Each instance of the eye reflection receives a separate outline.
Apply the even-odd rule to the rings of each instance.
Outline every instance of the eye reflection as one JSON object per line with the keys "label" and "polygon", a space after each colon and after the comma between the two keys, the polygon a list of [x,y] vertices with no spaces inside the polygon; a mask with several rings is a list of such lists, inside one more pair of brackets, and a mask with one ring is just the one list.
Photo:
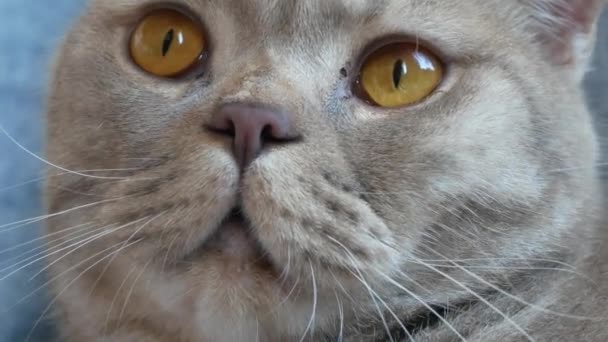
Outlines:
{"label": "eye reflection", "polygon": [[435,70],[435,66],[432,60],[427,57],[427,56],[423,54],[418,51],[414,52],[413,57],[416,61],[418,64],[419,68],[425,71],[431,71]]}

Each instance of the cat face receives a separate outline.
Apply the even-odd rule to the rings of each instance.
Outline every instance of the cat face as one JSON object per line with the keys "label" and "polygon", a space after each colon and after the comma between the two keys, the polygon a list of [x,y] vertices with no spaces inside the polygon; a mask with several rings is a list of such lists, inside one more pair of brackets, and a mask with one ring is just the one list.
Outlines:
{"label": "cat face", "polygon": [[[560,252],[558,245],[566,229],[579,219],[593,193],[594,137],[578,86],[582,57],[574,54],[564,62],[553,61],[533,17],[537,8],[528,3],[480,0],[287,1],[197,0],[171,2],[95,0],[68,37],[58,59],[49,106],[49,160],[76,173],[51,178],[47,187],[50,212],[67,212],[48,223],[50,233],[83,223],[90,227],[91,242],[52,265],[55,272],[77,265],[83,270],[96,261],[69,292],[82,303],[101,303],[99,317],[126,321],[155,316],[169,326],[192,326],[179,334],[204,336],[211,341],[234,340],[258,329],[268,338],[297,338],[315,322],[316,331],[332,332],[342,315],[361,314],[379,319],[377,313],[391,307],[413,313],[427,302],[461,301],[472,296],[453,279],[475,290],[483,284],[451,267],[449,260],[484,258],[493,266],[509,264],[509,258],[532,258]],[[190,65],[178,59],[166,69],[133,46],[134,35],[149,15],[169,10],[182,15],[197,49]],[[424,75],[414,83],[431,82],[417,97],[414,87],[397,89],[407,71],[394,76],[400,59],[388,53],[389,67],[381,63],[371,80],[414,98],[389,98],[390,107],[375,95],[363,73],[378,53],[391,48],[421,52],[433,65],[435,82]],[[125,279],[133,283],[129,306],[109,305]],[[177,48],[173,35],[157,42],[168,56]],[[256,130],[249,119],[255,116],[268,116]],[[493,268],[487,276],[508,276],[508,271]],[[91,289],[96,296],[79,297]],[[574,168],[582,172],[562,172]]]}

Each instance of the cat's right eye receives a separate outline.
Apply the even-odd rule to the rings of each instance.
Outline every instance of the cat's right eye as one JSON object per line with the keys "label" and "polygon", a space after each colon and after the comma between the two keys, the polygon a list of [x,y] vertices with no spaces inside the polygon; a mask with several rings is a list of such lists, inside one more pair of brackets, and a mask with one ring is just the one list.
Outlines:
{"label": "cat's right eye", "polygon": [[144,70],[154,75],[162,77],[175,77],[188,70],[201,60],[206,47],[204,33],[200,25],[187,16],[178,11],[169,9],[155,10],[145,17],[138,25],[131,38],[130,45],[130,50],[133,61]]}

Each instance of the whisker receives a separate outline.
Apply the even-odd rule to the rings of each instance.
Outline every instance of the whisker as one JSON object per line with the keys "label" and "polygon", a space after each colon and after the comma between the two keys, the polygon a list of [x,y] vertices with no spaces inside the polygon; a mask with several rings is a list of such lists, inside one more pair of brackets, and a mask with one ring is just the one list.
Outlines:
{"label": "whisker", "polygon": [[[368,292],[377,311],[390,342],[395,342],[392,336],[389,326],[383,313],[378,304],[378,299],[399,323],[410,338],[413,342],[413,338],[402,323],[400,319],[396,315],[371,287],[365,279],[362,274],[360,270],[355,265],[354,261],[350,255],[348,256],[351,260],[352,266],[359,275],[359,276],[351,270],[348,271],[360,282],[361,282]],[[351,254],[349,249],[344,246],[342,246],[345,250],[347,254]]]}
{"label": "whisker", "polygon": [[289,244],[287,244],[287,259],[286,266],[282,271],[280,276],[279,279],[283,279],[281,281],[282,286],[283,285],[287,278],[289,274],[291,261],[291,249]]}
{"label": "whisker", "polygon": [[149,260],[144,266],[141,272],[137,275],[132,284],[128,292],[120,313],[118,317],[118,322],[122,321],[122,317],[123,317],[129,302],[130,298],[139,279],[141,278],[145,271],[152,261],[153,260]]}
{"label": "whisker", "polygon": [[[420,289],[421,289],[428,294],[426,295],[432,295],[433,291],[424,286],[401,270],[397,270],[397,273],[406,280],[416,286]],[[407,260],[407,262],[410,262],[417,263],[416,261]]]}
{"label": "whisker", "polygon": [[[15,267],[33,260],[32,264],[45,259],[47,256],[54,255],[49,252],[56,252],[59,248],[63,246],[68,245],[74,241],[79,241],[71,246],[65,247],[67,248],[72,247],[80,243],[89,237],[93,236],[96,232],[101,231],[107,228],[109,226],[104,226],[99,228],[91,230],[81,234],[80,235],[81,231],[77,232],[79,235],[70,238],[56,244],[51,247],[46,247],[48,244],[35,248],[29,251],[23,253],[15,257],[9,259],[2,264],[10,263],[23,257],[37,250],[43,249],[44,250],[21,260],[9,266],[0,269],[0,274]],[[58,240],[62,240],[62,238],[58,238],[51,241],[54,242]],[[65,237],[73,235],[74,234],[70,234]]]}
{"label": "whisker", "polygon": [[[371,298],[380,317],[384,328],[387,334],[387,336],[390,342],[395,342],[392,335],[390,328],[383,313],[378,304],[378,300],[380,300],[382,304],[388,309],[388,308],[385,302],[381,300],[378,296],[368,289],[370,293]],[[376,336],[374,331],[374,341]],[[397,318],[396,318],[399,323],[401,321]]]}
{"label": "whisker", "polygon": [[89,244],[108,235],[116,232],[132,225],[133,225],[142,220],[140,219],[129,223],[109,230],[98,234],[90,238],[85,239],[86,241],[77,247],[66,253],[49,264],[34,275],[30,279],[30,281],[34,279],[48,269],[66,257],[70,255],[76,251]]}
{"label": "whisker", "polygon": [[342,284],[331,270],[329,270],[327,271],[331,274],[334,279],[334,280],[338,286],[347,298],[353,303],[355,303],[355,301],[353,297],[348,292],[344,287],[343,284]]}
{"label": "whisker", "polygon": [[15,189],[20,187],[39,182],[44,180],[48,178],[46,177],[39,177],[37,178],[36,178],[13,185],[0,188],[0,193]]}
{"label": "whisker", "polygon": [[[597,169],[601,172],[605,171],[604,168],[608,167],[608,162],[602,162],[591,166],[579,167],[573,167],[567,168],[555,169],[544,171],[548,175],[556,173],[563,173],[594,169]],[[365,195],[410,195],[413,197],[420,197],[421,195],[416,192],[412,190],[406,190],[402,191],[384,191],[362,192],[358,192],[358,194]],[[492,186],[491,182],[490,182],[478,176],[479,181],[483,182]],[[524,207],[519,209],[526,210]]]}
{"label": "whisker", "polygon": [[317,287],[314,269],[312,262],[309,261],[309,263],[311,271],[311,275],[313,286],[313,305],[312,310],[311,317],[305,330],[299,342],[303,342],[311,329],[312,329],[311,338],[314,336],[314,329],[313,327],[316,314],[317,304]]}
{"label": "whisker", "polygon": [[606,163],[599,163],[594,165],[590,167],[574,167],[558,169],[555,169],[547,171],[548,174],[555,173],[571,172],[575,171],[588,170],[590,169],[608,167],[608,162]]}
{"label": "whisker", "polygon": [[[357,303],[351,295],[345,288],[343,285],[336,276],[329,268],[328,271],[332,276],[338,287],[341,291],[351,303],[355,304]],[[360,326],[361,321],[358,315],[356,306],[355,308],[354,306],[352,312],[353,314],[356,322],[355,326]]]}
{"label": "whisker", "polygon": [[464,241],[473,244],[474,242],[475,235],[473,233],[469,232],[469,234],[473,237],[469,237],[461,233],[456,229],[450,227],[444,224],[437,222],[436,221],[435,226],[436,226],[443,229],[444,230],[448,233],[460,238]]}
{"label": "whisker", "polygon": [[169,302],[169,303],[173,304],[179,300],[183,299],[183,298],[201,288],[201,283],[198,283],[191,287],[189,289],[178,295],[172,296],[170,297]]}
{"label": "whisker", "polygon": [[131,235],[125,242],[125,244],[129,242],[132,239],[139,233],[148,225],[166,213],[168,211],[163,211],[156,215],[146,222],[136,229]]}
{"label": "whisker", "polygon": [[[502,294],[522,304],[541,312],[549,314],[555,316],[577,320],[583,320],[600,321],[606,318],[590,317],[574,315],[556,312],[540,306],[528,302],[512,294],[489,282],[473,272],[470,271],[464,267],[456,263],[451,263],[456,267],[475,279]],[[449,259],[442,255],[442,254],[431,249],[431,251],[441,257],[445,258],[446,261],[450,262]]]}
{"label": "whisker", "polygon": [[[97,285],[117,256],[118,256],[119,252],[112,257],[104,267],[102,271],[91,287],[89,294],[90,297],[96,288],[98,286]],[[123,245],[128,243],[132,238],[150,223],[162,215],[164,212],[154,217],[135,230],[123,244]],[[150,216],[142,218],[145,219]]]}
{"label": "whisker", "polygon": [[256,314],[256,342],[259,342],[260,338],[259,331],[259,320]]}
{"label": "whisker", "polygon": [[340,327],[337,342],[343,342],[344,324],[344,309],[341,301],[336,290],[334,288],[334,292],[336,299],[338,307],[339,315],[339,321]]}
{"label": "whisker", "polygon": [[414,298],[424,306],[440,320],[451,330],[452,330],[461,341],[467,342],[466,338],[459,333],[452,324],[448,322],[448,321],[431,306],[425,301],[413,292],[402,285],[398,283],[390,277],[384,274],[383,272],[377,270],[375,271],[388,281],[400,289],[406,292],[410,296]]}
{"label": "whisker", "polygon": [[[0,189],[0,193],[14,189],[31,184],[43,181],[61,176],[73,174],[66,172],[62,172],[45,176],[38,177],[9,186],[1,187]],[[81,170],[77,171],[83,173],[86,172],[110,172],[133,171],[142,170],[142,168],[118,168],[116,169],[101,169]]]}
{"label": "whisker", "polygon": [[0,125],[0,131],[13,143],[19,148],[31,156],[40,161],[54,168],[58,169],[67,173],[81,176],[94,179],[123,179],[126,177],[105,177],[92,175],[83,173],[65,168],[55,164],[41,157],[35,153],[31,151],[21,144],[13,137]]}
{"label": "whisker", "polygon": [[374,291],[366,280],[359,268],[356,266],[354,254],[343,244],[335,238],[328,236],[328,238],[342,248],[343,248],[351,262],[351,265],[359,275],[355,274],[352,270],[349,270],[353,275],[356,279],[360,281],[364,287],[366,287],[371,296],[371,298],[375,305],[379,313],[381,319],[386,330],[388,336],[391,342],[394,342],[389,328],[385,318],[377,303],[376,298],[380,301],[387,310],[395,319],[410,341],[415,342],[414,338],[407,328],[406,328],[401,320],[381,297]]}
{"label": "whisker", "polygon": [[476,292],[461,282],[457,280],[449,275],[433,266],[427,264],[419,260],[424,266],[432,270],[438,274],[451,281],[458,286],[475,297],[491,309],[497,313],[513,326],[517,330],[525,336],[528,341],[532,342],[536,341],[510,317],[491,303]]}
{"label": "whisker", "polygon": [[131,269],[127,274],[117,290],[111,302],[107,313],[103,331],[102,336],[106,336],[110,320],[115,303],[122,289],[131,275],[136,269],[136,265],[133,265]]}
{"label": "whisker", "polygon": [[[121,242],[111,246],[91,256],[71,267],[53,277],[37,288],[29,294],[25,296],[4,312],[10,311],[13,308],[17,306],[47,286],[54,281],[58,279],[64,275],[72,271],[78,267],[102,254],[123,244],[122,240]],[[136,242],[128,245],[128,247],[136,243],[140,242],[139,240]]]}
{"label": "whisker", "polygon": [[[89,223],[79,224],[79,225],[63,229],[53,233],[47,234],[43,236],[21,243],[0,251],[0,255],[7,253],[28,245],[33,244],[39,241],[47,239],[52,236],[63,234],[70,231],[74,230],[77,232],[88,229],[92,222],[87,222]],[[66,235],[67,236],[75,233],[73,232]],[[54,242],[55,240],[48,242]],[[31,250],[27,252],[28,254]],[[59,238],[59,240],[63,238]]]}
{"label": "whisker", "polygon": [[294,283],[294,284],[284,299],[277,305],[275,309],[272,310],[265,315],[264,316],[268,315],[276,311],[289,300],[290,297],[296,289],[298,287],[300,279],[300,274],[298,274],[298,275]]}
{"label": "whisker", "polygon": [[133,196],[124,196],[118,198],[108,199],[82,205],[56,213],[44,215],[33,218],[18,221],[6,224],[0,225],[0,229],[10,227],[16,225],[20,225],[20,226],[9,228],[11,229],[0,230],[0,233],[2,233],[14,230],[25,225],[29,225],[38,222],[51,218],[83,209],[88,208],[102,204],[119,201]]}
{"label": "whisker", "polygon": [[[401,328],[405,333],[408,337],[410,341],[415,342],[413,337],[407,328],[403,324],[401,320],[398,316],[379,295],[376,291],[373,290],[367,281],[363,276],[360,270],[353,264],[353,266],[359,275],[355,274],[353,271],[349,270],[354,277],[361,282],[368,291],[373,302],[378,312],[388,337],[391,342],[394,342],[389,326],[378,304],[378,300],[397,322]],[[352,255],[350,251],[347,252]],[[351,259],[351,262],[355,261]]]}
{"label": "whisker", "polygon": [[165,273],[166,266],[168,261],[169,254],[173,245],[176,241],[179,236],[179,235],[176,234],[172,239],[169,244],[167,248],[166,252],[164,256],[161,269],[161,273]]}
{"label": "whisker", "polygon": [[[457,268],[454,266],[450,266],[443,263],[455,262],[462,264],[469,269],[482,269],[486,268],[490,269],[493,268],[502,269],[541,270],[554,270],[554,271],[570,273],[579,276],[593,284],[595,287],[599,286],[595,280],[588,276],[578,272],[576,267],[570,264],[558,260],[538,258],[467,258],[463,259],[450,259],[450,261],[443,259],[436,260],[430,259],[418,259],[428,263],[441,263],[443,264],[433,264],[433,266],[445,268]],[[476,261],[478,262],[485,261],[499,261],[520,262],[526,262],[526,266],[522,267],[514,266],[504,266],[500,265],[496,266],[476,265],[471,265],[467,263]],[[536,267],[531,264],[531,262],[546,263],[551,263],[556,265],[565,267],[566,268]]]}
{"label": "whisker", "polygon": [[[93,240],[105,233],[102,232],[94,235],[94,236],[86,238],[55,251],[51,253],[42,253],[43,255],[39,257],[32,261],[28,262],[24,265],[16,269],[1,277],[0,276],[0,281],[4,280],[16,273],[38,262],[46,259],[50,256],[54,255],[63,251],[79,245],[84,244]],[[15,267],[15,264],[10,266],[1,270],[0,269],[0,273],[5,271],[11,268]],[[103,227],[106,228],[108,227]]]}
{"label": "whisker", "polygon": [[[578,272],[567,269],[546,267],[523,267],[501,266],[473,266],[463,265],[462,267],[471,270],[471,269],[490,270],[520,270],[543,271],[553,271],[567,273],[579,276],[591,282],[598,287],[598,284],[592,279],[590,277]],[[429,264],[436,267],[441,268],[460,268],[460,267],[451,265],[437,264]]]}
{"label": "whisker", "polygon": [[572,270],[576,270],[576,267],[572,265],[558,260],[539,258],[517,258],[500,257],[496,258],[472,258],[450,259],[449,260],[443,259],[415,259],[419,261],[421,260],[425,262],[458,262],[456,263],[463,262],[461,263],[476,261],[508,261],[537,262],[541,262],[552,263],[566,267]]}
{"label": "whisker", "polygon": [[70,282],[66,286],[63,290],[59,292],[57,296],[51,301],[41,315],[37,320],[27,336],[25,342],[29,342],[31,338],[33,333],[44,317],[48,312],[52,306],[67,289],[76,282],[79,278],[106,258],[113,254],[110,254],[105,257],[99,260],[79,274]]}

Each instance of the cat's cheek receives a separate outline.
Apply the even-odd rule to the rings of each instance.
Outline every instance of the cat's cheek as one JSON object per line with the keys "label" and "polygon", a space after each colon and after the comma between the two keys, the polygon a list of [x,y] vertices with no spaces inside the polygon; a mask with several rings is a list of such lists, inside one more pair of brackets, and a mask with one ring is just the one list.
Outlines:
{"label": "cat's cheek", "polygon": [[349,193],[337,193],[333,188],[312,190],[295,177],[280,177],[283,171],[269,163],[250,170],[242,188],[243,208],[248,215],[255,235],[273,263],[275,268],[290,278],[309,277],[312,272],[317,272],[316,282],[335,288],[333,280],[336,276],[347,282],[357,283],[356,271],[391,273],[397,269],[403,252],[396,242],[394,234],[369,206],[367,203]]}

